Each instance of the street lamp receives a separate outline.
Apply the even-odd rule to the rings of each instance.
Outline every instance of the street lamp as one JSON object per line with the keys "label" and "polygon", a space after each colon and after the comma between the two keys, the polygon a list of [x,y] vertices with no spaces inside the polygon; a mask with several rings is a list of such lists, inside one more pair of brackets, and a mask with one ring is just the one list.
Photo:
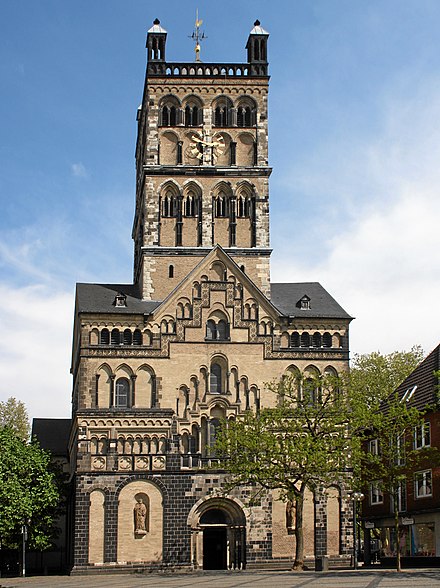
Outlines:
{"label": "street lamp", "polygon": [[364,498],[364,494],[360,492],[354,492],[350,495],[353,502],[353,527],[354,531],[353,546],[353,566],[355,570],[358,568],[357,551],[357,504],[361,502]]}
{"label": "street lamp", "polygon": [[21,528],[22,540],[22,577],[24,578],[26,575],[26,544],[28,537],[28,527],[26,523],[30,522],[29,521],[25,521],[22,526]]}

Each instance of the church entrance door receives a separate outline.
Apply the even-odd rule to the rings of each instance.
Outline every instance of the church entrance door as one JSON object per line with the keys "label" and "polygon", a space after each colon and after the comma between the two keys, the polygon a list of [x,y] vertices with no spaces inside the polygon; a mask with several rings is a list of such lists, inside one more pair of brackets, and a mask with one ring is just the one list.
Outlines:
{"label": "church entrance door", "polygon": [[227,569],[227,528],[224,526],[214,526],[212,527],[205,527],[203,531],[203,569],[210,570],[222,570]]}

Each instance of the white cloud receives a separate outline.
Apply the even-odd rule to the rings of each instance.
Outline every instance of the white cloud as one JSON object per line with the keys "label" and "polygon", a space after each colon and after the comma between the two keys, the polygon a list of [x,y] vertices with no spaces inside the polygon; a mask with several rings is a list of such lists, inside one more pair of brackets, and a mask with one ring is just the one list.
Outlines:
{"label": "white cloud", "polygon": [[[440,318],[439,309],[440,287],[440,165],[440,84],[434,83],[418,87],[416,92],[402,99],[389,97],[385,105],[383,131],[369,144],[356,151],[357,138],[353,137],[352,154],[345,158],[345,168],[327,166],[324,173],[316,167],[312,184],[328,188],[333,193],[343,192],[343,199],[351,191],[350,220],[344,224],[326,226],[322,257],[311,264],[282,253],[275,258],[272,267],[273,281],[320,281],[356,320],[351,325],[351,349],[355,352],[368,352],[379,349],[383,352],[409,348],[418,342],[429,352],[440,340]],[[331,157],[329,153],[322,153],[321,157]],[[343,205],[340,199],[333,206]]]}
{"label": "white cloud", "polygon": [[45,287],[39,286],[16,288],[0,283],[0,324],[2,324],[2,336],[0,340],[0,378],[1,384],[0,399],[5,400],[12,395],[26,404],[30,418],[37,417],[59,417],[66,418],[70,416],[71,378],[69,374],[71,351],[73,306],[72,293],[54,292]]}
{"label": "white cloud", "polygon": [[89,177],[89,173],[83,163],[80,162],[71,164],[71,170],[72,174],[74,177],[83,178],[85,179]]}

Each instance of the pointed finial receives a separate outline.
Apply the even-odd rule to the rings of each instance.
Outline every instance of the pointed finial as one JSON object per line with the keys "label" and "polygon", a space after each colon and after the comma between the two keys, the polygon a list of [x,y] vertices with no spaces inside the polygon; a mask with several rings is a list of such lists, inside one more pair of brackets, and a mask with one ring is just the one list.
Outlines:
{"label": "pointed finial", "polygon": [[159,25],[160,23],[160,21],[157,17],[153,22],[154,25]]}
{"label": "pointed finial", "polygon": [[200,28],[203,22],[202,20],[198,18],[198,8],[196,11],[196,16],[195,27],[194,31],[190,37],[195,41],[195,61],[200,63],[200,48],[201,50],[200,42],[206,38],[204,32],[200,33]]}
{"label": "pointed finial", "polygon": [[254,22],[254,26],[260,26],[260,24],[261,24],[259,20],[258,19]]}

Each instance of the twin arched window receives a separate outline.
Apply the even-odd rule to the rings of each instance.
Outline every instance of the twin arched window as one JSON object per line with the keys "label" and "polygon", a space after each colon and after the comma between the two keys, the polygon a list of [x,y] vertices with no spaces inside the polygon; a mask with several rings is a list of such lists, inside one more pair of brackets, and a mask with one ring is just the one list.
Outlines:
{"label": "twin arched window", "polygon": [[211,319],[206,322],[206,340],[224,341],[229,340],[229,325],[226,320],[221,319],[217,323]]}

